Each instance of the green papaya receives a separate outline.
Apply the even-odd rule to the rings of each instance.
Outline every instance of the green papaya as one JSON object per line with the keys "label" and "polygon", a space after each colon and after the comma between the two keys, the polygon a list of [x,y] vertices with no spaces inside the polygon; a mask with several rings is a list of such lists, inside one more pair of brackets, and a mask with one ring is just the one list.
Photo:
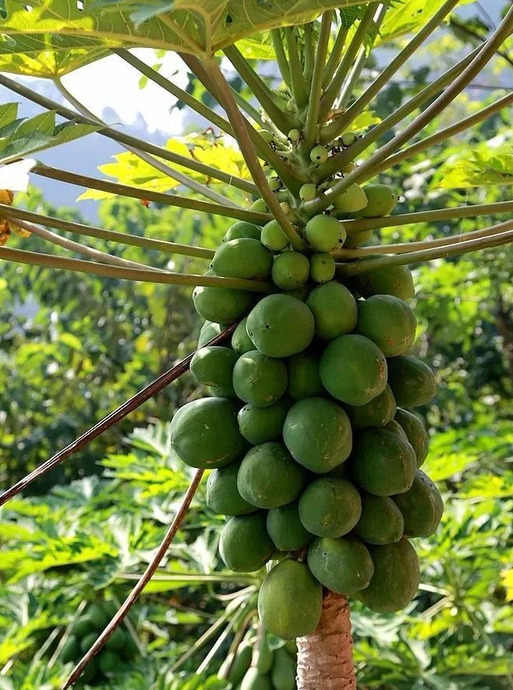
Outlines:
{"label": "green papaya", "polygon": [[357,323],[357,305],[352,293],[343,285],[335,281],[330,281],[314,288],[307,299],[307,305],[313,313],[315,321],[315,334],[324,339],[330,340],[339,336],[353,331]]}
{"label": "green papaya", "polygon": [[310,546],[308,552],[308,565],[312,573],[319,582],[330,590],[344,595],[353,594],[363,589],[369,585],[374,571],[373,563],[369,552],[365,545],[357,538],[353,536],[338,538],[317,538]]}
{"label": "green papaya", "polygon": [[364,429],[364,428],[385,426],[389,422],[393,420],[397,409],[396,403],[390,386],[387,384],[385,390],[365,405],[357,406],[346,405],[345,409],[349,417],[351,424],[354,429]]}
{"label": "green papaya", "polygon": [[90,633],[81,639],[80,644],[80,650],[82,654],[87,653],[92,646],[96,641],[99,636],[101,631],[99,629],[98,631]]}
{"label": "green papaya", "polygon": [[119,655],[114,652],[107,649],[104,649],[100,654],[98,658],[99,668],[102,673],[106,675],[115,671],[120,667],[123,663]]}
{"label": "green papaya", "polygon": [[299,496],[307,481],[307,475],[304,469],[295,462],[284,445],[277,442],[268,442],[254,447],[245,455],[238,472],[237,485],[240,495],[248,502],[260,508],[275,508],[289,503]]}
{"label": "green papaya", "polygon": [[336,196],[333,203],[335,210],[344,213],[355,213],[366,208],[368,201],[365,191],[357,184],[353,184]]}
{"label": "green papaya", "polygon": [[394,419],[385,424],[383,428],[394,433],[399,435],[405,441],[409,443],[409,439],[401,425]]}
{"label": "green papaya", "polygon": [[356,406],[365,405],[385,390],[387,383],[387,360],[377,346],[371,340],[360,335],[342,335],[329,343],[320,359],[320,374],[323,385],[333,397],[346,404]]}
{"label": "green papaya", "polygon": [[357,594],[357,598],[370,609],[379,613],[393,613],[406,607],[416,594],[420,579],[420,570],[418,558],[414,548],[407,539],[403,538],[397,543],[381,546],[368,546],[374,566],[374,573],[368,587]]}
{"label": "green papaya", "polygon": [[122,628],[118,627],[109,638],[105,644],[105,649],[111,650],[120,651],[124,649],[127,642],[128,634]]}
{"label": "green papaya", "polygon": [[237,359],[233,371],[233,387],[238,398],[249,404],[259,407],[268,407],[275,404],[283,395],[287,389],[288,379],[287,368],[284,362],[267,356],[255,349],[242,355]]}
{"label": "green papaya", "polygon": [[[391,267],[371,268],[355,277],[353,281],[355,287],[362,296],[366,298],[376,295],[384,294],[395,296],[404,300],[408,300],[414,297],[415,293],[413,278],[409,269],[405,266],[393,266]],[[376,259],[369,259],[370,262]]]}
{"label": "green papaya", "polygon": [[411,445],[414,449],[417,460],[417,466],[421,467],[427,458],[429,447],[429,437],[423,422],[418,416],[407,410],[398,408],[394,419],[401,425],[405,432]]}
{"label": "green papaya", "polygon": [[372,231],[361,231],[359,232],[354,232],[349,234],[344,245],[344,249],[349,248],[358,248],[364,245],[371,239],[372,235]]}
{"label": "green papaya", "polygon": [[280,289],[289,291],[298,289],[307,282],[310,272],[310,263],[307,257],[300,252],[290,250],[281,253],[275,257],[272,267],[272,278],[275,285]]}
{"label": "green papaya", "polygon": [[206,501],[208,506],[218,514],[233,516],[249,514],[256,511],[256,507],[246,501],[241,497],[237,488],[237,477],[240,463],[233,463],[225,467],[214,470],[208,477],[206,488]]}
{"label": "green papaya", "polygon": [[363,430],[355,441],[353,453],[351,459],[351,472],[356,483],[369,493],[379,496],[390,496],[407,491],[413,484],[416,468],[416,460],[414,451],[410,444],[399,435],[389,430],[372,428]]}
{"label": "green papaya", "polygon": [[267,530],[277,549],[281,551],[293,551],[301,549],[305,546],[312,540],[313,536],[303,525],[299,516],[297,501],[280,507],[269,510],[267,516]]}
{"label": "green papaya", "polygon": [[435,377],[433,372],[428,365],[413,356],[404,355],[402,356],[393,358],[388,361],[389,374],[389,383],[391,387],[398,405],[402,407],[414,407],[426,404],[432,400],[436,394],[437,388]]}
{"label": "green papaya", "polygon": [[313,354],[306,352],[302,352],[287,359],[288,381],[287,395],[292,399],[297,401],[306,398],[314,397],[322,394],[324,390],[320,379],[319,368],[319,358]]}
{"label": "green papaya", "polygon": [[295,690],[296,684],[296,664],[287,653],[284,648],[278,648],[275,653],[274,663],[272,667],[271,677],[274,690]]}
{"label": "green papaya", "polygon": [[273,666],[274,658],[274,651],[270,648],[267,636],[263,634],[260,645],[256,648],[256,668],[261,675],[269,674]]}
{"label": "green papaya", "polygon": [[312,534],[322,537],[337,538],[349,533],[357,524],[360,518],[362,510],[360,494],[354,485],[345,479],[331,476],[318,478],[310,483],[301,495],[298,507],[299,515],[302,525]]}
{"label": "green papaya", "polygon": [[70,635],[61,649],[60,654],[60,660],[63,664],[68,663],[72,661],[77,661],[81,653],[80,646],[76,636],[74,635]]}
{"label": "green papaya", "polygon": [[355,528],[355,534],[363,541],[368,544],[379,545],[384,545],[397,542],[403,537],[404,531],[404,519],[401,512],[396,504],[391,498],[383,496],[375,496],[371,494],[364,494],[361,496],[362,504],[362,513],[359,521]]}
{"label": "green papaya", "polygon": [[262,245],[259,239],[241,238],[228,241],[220,245],[216,251],[212,263],[212,268],[217,276],[247,279],[264,279],[270,276],[273,264],[272,253]]}
{"label": "green papaya", "polygon": [[331,216],[321,214],[315,216],[308,221],[305,227],[305,232],[306,238],[311,247],[319,252],[331,252],[342,247],[347,235],[343,224],[335,218]]}
{"label": "green papaya", "polygon": [[185,463],[193,467],[211,469],[222,467],[240,459],[246,450],[247,443],[240,433],[237,421],[237,407],[233,402],[224,398],[214,397],[193,401],[186,404],[175,413],[170,426],[171,444],[173,449]]}
{"label": "green papaya", "polygon": [[95,603],[90,606],[87,610],[87,616],[91,621],[95,629],[101,629],[109,622],[109,618],[103,608],[100,604]]}
{"label": "green papaya", "polygon": [[243,641],[238,649],[232,665],[227,679],[234,687],[241,683],[251,664],[253,649],[252,645],[247,641]]}
{"label": "green papaya", "polygon": [[93,684],[96,680],[97,675],[99,670],[99,664],[97,658],[92,658],[82,673],[80,678],[80,682],[83,683]]}
{"label": "green papaya", "polygon": [[193,292],[193,300],[194,306],[198,314],[203,318],[210,321],[221,324],[230,324],[238,320],[246,314],[252,305],[254,298],[252,293],[242,290],[205,286],[197,286]]}
{"label": "green papaya", "polygon": [[261,675],[256,667],[250,667],[245,675],[240,687],[240,690],[273,690],[270,677],[266,675]]}
{"label": "green papaya", "polygon": [[205,346],[209,342],[214,338],[219,335],[224,330],[224,326],[220,324],[209,321],[205,321],[200,331],[198,342],[198,349]]}
{"label": "green papaya", "polygon": [[238,239],[247,238],[258,240],[260,240],[261,232],[261,228],[255,224],[245,221],[239,221],[232,225],[225,234],[222,241],[227,242]]}
{"label": "green papaya", "polygon": [[255,346],[248,334],[246,328],[247,318],[244,318],[237,326],[232,336],[231,343],[232,349],[239,355],[245,354],[247,352],[255,349]]}
{"label": "green papaya", "polygon": [[307,305],[299,300],[287,295],[276,294],[265,297],[259,301],[249,314],[247,322],[247,332],[259,351],[268,356],[278,358],[290,356],[299,353],[309,346],[314,336],[314,329],[315,323],[313,314]]}
{"label": "green papaya", "polygon": [[191,361],[190,368],[191,373],[195,381],[199,384],[211,387],[214,389],[219,397],[235,397],[232,380],[233,376],[233,370],[238,358],[236,353],[230,348],[218,346],[207,346],[198,350],[194,355]]}
{"label": "green papaya", "polygon": [[286,446],[295,460],[306,468],[319,474],[327,473],[345,461],[350,456],[352,445],[352,431],[348,416],[340,406],[328,398],[314,397],[301,400],[295,403],[288,412],[283,428],[283,438]]}
{"label": "green papaya", "polygon": [[359,334],[365,336],[376,343],[386,357],[393,357],[405,354],[413,345],[415,338],[417,322],[414,312],[406,301],[392,295],[374,295],[358,304],[358,319],[356,330]]}
{"label": "green papaya", "polygon": [[404,517],[404,534],[410,537],[427,537],[435,532],[440,522],[444,507],[442,498],[436,485],[422,470],[417,470],[413,484],[408,492],[392,497]]}
{"label": "green papaya", "polygon": [[253,572],[258,570],[266,564],[272,555],[274,548],[272,541],[267,533],[266,524],[266,516],[264,512],[259,512],[248,515],[232,517],[226,524],[221,533],[219,548],[222,559],[227,567],[237,572]]}
{"label": "green papaya", "polygon": [[75,623],[73,629],[73,634],[79,639],[84,637],[91,632],[97,628],[94,623],[87,614],[79,617]]}
{"label": "green papaya", "polygon": [[238,420],[240,432],[245,439],[254,445],[276,440],[280,438],[287,413],[290,408],[292,403],[288,400],[282,398],[272,406],[264,408],[248,404],[241,409],[238,414]]}
{"label": "green papaya", "polygon": [[387,185],[381,184],[372,184],[364,186],[363,190],[367,199],[367,204],[359,211],[359,215],[366,218],[384,217],[390,215],[394,210],[398,202],[398,197],[392,188]]}
{"label": "green papaya", "polygon": [[261,233],[261,242],[266,248],[272,251],[284,251],[289,245],[289,240],[276,220],[272,220],[263,227]]}
{"label": "green papaya", "polygon": [[260,588],[258,600],[258,609],[260,617],[266,629],[273,634],[285,640],[292,639],[310,634],[314,631],[320,621],[322,609],[322,586],[312,575],[307,565],[286,557],[278,563],[266,576]]}
{"label": "green papaya", "polygon": [[336,264],[334,257],[330,254],[325,252],[319,252],[313,254],[310,258],[310,273],[312,281],[314,282],[323,284],[333,280],[335,276]]}

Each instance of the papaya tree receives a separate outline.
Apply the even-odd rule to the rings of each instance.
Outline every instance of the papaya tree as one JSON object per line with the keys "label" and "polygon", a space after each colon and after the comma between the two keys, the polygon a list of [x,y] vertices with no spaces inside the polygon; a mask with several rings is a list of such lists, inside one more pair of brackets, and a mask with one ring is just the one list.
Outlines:
{"label": "papaya tree", "polygon": [[[184,519],[206,471],[209,506],[228,518],[220,539],[220,552],[226,566],[237,572],[266,572],[259,594],[259,615],[265,629],[283,640],[298,640],[298,688],[356,688],[348,597],[353,595],[374,612],[393,613],[407,606],[417,591],[421,567],[410,539],[435,533],[443,511],[441,495],[421,468],[428,451],[428,436],[414,408],[428,404],[437,392],[432,369],[411,353],[416,333],[416,317],[409,302],[416,294],[410,266],[511,243],[513,221],[495,219],[513,210],[513,201],[430,209],[410,214],[394,213],[404,191],[393,180],[397,166],[485,121],[513,104],[511,93],[461,118],[456,99],[495,58],[504,59],[505,44],[513,31],[513,8],[463,56],[454,56],[449,68],[382,117],[377,105],[398,74],[448,21],[454,28],[460,0],[409,2],[206,0],[79,2],[6,0],[2,5],[2,71],[51,79],[70,105],[57,103],[8,76],[0,76],[0,85],[44,108],[44,113],[29,120],[18,118],[16,102],[0,106],[3,244],[15,233],[17,247],[1,246],[0,259],[109,278],[192,287],[195,310],[204,321],[197,350],[1,495],[3,504],[189,370],[196,381],[209,389],[210,396],[186,403],[171,419],[171,445],[183,461],[197,470],[165,538],[140,581],[76,667],[64,687],[71,687],[119,626],[157,568]],[[209,221],[214,215],[233,220],[220,246],[214,249],[108,230],[17,208],[12,195],[29,175],[188,210]],[[159,147],[101,121],[62,84],[62,76],[113,53],[212,125],[207,132]],[[26,156],[93,133],[114,140],[126,149],[108,171],[115,182],[50,167]],[[453,185],[511,185],[511,152],[492,149],[453,164]],[[131,260],[67,238],[67,232],[205,261],[205,271],[198,275]],[[136,47],[176,53],[190,72],[192,88],[183,89],[130,51]],[[379,230],[443,220],[450,229],[443,238],[406,243],[384,242]],[[361,76],[381,47],[399,43],[390,62],[368,82]],[[82,258],[30,251],[33,234]],[[460,220],[489,217],[491,225],[461,234]],[[424,135],[438,118],[452,119],[457,121]],[[260,688],[254,668],[243,690]],[[257,61],[267,62],[271,79],[261,75]],[[234,88],[226,75],[235,73],[243,88]]]}

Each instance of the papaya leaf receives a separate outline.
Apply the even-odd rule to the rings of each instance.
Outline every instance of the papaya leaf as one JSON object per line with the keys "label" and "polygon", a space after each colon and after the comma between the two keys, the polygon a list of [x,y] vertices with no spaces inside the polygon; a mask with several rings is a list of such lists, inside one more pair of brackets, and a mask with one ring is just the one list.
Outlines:
{"label": "papaya leaf", "polygon": [[448,189],[477,187],[482,186],[513,185],[513,147],[509,144],[496,147],[485,145],[477,149],[467,149],[463,147],[456,153],[448,158],[446,162],[439,168],[431,186],[435,188]]}
{"label": "papaya leaf", "polygon": [[63,144],[92,133],[99,130],[101,126],[81,124],[72,121],[56,125],[56,113],[52,111],[42,113],[32,118],[15,119],[16,113],[13,108],[8,108],[13,104],[8,104],[0,110],[0,164],[8,164],[26,155]]}
{"label": "papaya leaf", "polygon": [[[154,0],[150,3],[131,0],[77,3],[70,0],[5,0],[5,18],[0,20],[0,30],[4,36],[5,49],[12,57],[9,63],[9,71],[26,74],[36,73],[42,76],[71,70],[102,55],[102,51],[114,46],[160,48],[210,56],[224,47],[262,31],[281,26],[301,24],[316,19],[324,10],[369,4],[370,0],[192,0]],[[22,57],[24,53],[39,56],[34,65]],[[43,70],[42,63],[48,64]]]}

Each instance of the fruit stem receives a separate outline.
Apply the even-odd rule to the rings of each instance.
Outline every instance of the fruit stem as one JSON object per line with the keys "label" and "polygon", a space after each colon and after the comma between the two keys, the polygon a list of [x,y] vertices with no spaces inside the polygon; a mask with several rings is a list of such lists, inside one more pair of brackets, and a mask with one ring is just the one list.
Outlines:
{"label": "fruit stem", "polygon": [[247,166],[260,193],[274,217],[278,222],[294,248],[301,250],[305,244],[284,212],[269,185],[267,179],[254,150],[244,119],[231,93],[227,82],[221,70],[216,61],[211,59],[207,69],[218,92],[233,128],[241,151]]}
{"label": "fruit stem", "polygon": [[249,87],[260,104],[269,117],[282,133],[286,134],[293,128],[294,124],[293,120],[281,109],[276,101],[273,93],[235,46],[236,45],[232,45],[224,49],[224,53],[239,74]]}
{"label": "fruit stem", "polygon": [[[342,85],[350,71],[360,48],[364,42],[367,32],[371,25],[375,15],[376,9],[379,3],[373,1],[367,8],[337,70],[330,84],[326,89],[320,105],[320,114],[322,121],[326,118],[339,94]],[[335,137],[330,137],[329,139],[323,138],[325,142],[332,141]]]}
{"label": "fruit stem", "polygon": [[311,84],[310,95],[304,132],[305,147],[309,150],[313,147],[317,140],[317,135],[319,123],[320,101],[322,94],[322,84],[324,76],[324,70],[331,32],[331,28],[333,19],[333,10],[323,13],[317,49],[315,56],[315,62]]}
{"label": "fruit stem", "polygon": [[303,68],[301,62],[296,35],[296,27],[286,27],[284,31],[287,44],[289,64],[290,64],[291,86],[292,94],[298,110],[301,111],[305,108],[308,102],[308,91],[306,81],[303,74]]}
{"label": "fruit stem", "polygon": [[271,37],[276,58],[279,70],[285,84],[290,90],[291,84],[290,66],[285,51],[280,29],[273,29],[271,32]]}
{"label": "fruit stem", "polygon": [[0,203],[0,217],[16,219],[25,219],[29,221],[75,233],[75,234],[97,238],[115,242],[122,244],[141,247],[170,254],[177,254],[199,258],[210,259],[214,256],[214,250],[142,237],[129,234],[106,230],[75,222],[38,214],[6,205]]}
{"label": "fruit stem", "polygon": [[[223,195],[183,173],[172,168],[163,162],[151,155],[141,150],[131,146],[123,145],[125,149],[131,152],[154,168],[158,170],[185,187],[218,204],[241,208],[241,206]],[[56,87],[63,96],[81,115],[97,121],[102,127],[107,125],[103,121],[94,114],[67,89],[58,77],[52,81]]]}
{"label": "fruit stem", "polygon": [[[185,156],[180,155],[162,147],[150,143],[133,136],[120,132],[109,127],[102,127],[98,129],[98,134],[114,140],[120,143],[130,145],[193,171],[220,181],[254,195],[256,189],[251,182],[222,171]],[[74,111],[59,103],[39,94],[21,83],[0,74],[0,84],[12,91],[50,111],[54,111],[66,119],[98,127],[97,122],[78,114]]]}
{"label": "fruit stem", "polygon": [[338,135],[348,128],[365,108],[390,81],[399,70],[441,23],[449,12],[458,4],[460,0],[447,0],[434,16],[430,19],[416,35],[398,54],[370,85],[365,91],[347,110],[334,120],[330,128],[330,133],[333,137],[334,132]]}
{"label": "fruit stem", "polygon": [[94,262],[23,250],[0,247],[0,260],[8,260],[24,264],[67,270],[108,278],[154,283],[194,287],[200,285],[215,287],[223,287],[233,289],[238,289],[267,294],[273,291],[273,285],[267,282],[252,280],[220,277],[216,276],[197,275],[159,271],[151,269],[131,269]]}
{"label": "fruit stem", "polygon": [[397,134],[388,142],[380,148],[355,170],[339,181],[332,188],[332,195],[320,199],[317,205],[316,211],[321,211],[327,208],[331,203],[331,199],[337,196],[354,183],[360,182],[368,178],[371,171],[379,164],[395,152],[404,144],[421,131],[441,113],[468,85],[493,57],[497,49],[513,31],[513,6],[507,13],[503,21],[466,68],[442,94],[424,110],[401,132]]}
{"label": "fruit stem", "polygon": [[425,249],[420,251],[404,253],[389,257],[385,257],[369,261],[337,264],[336,272],[338,277],[349,277],[373,270],[403,265],[409,265],[462,254],[495,247],[513,242],[513,221],[507,221],[487,229],[487,235],[483,237],[484,231],[480,231],[481,236],[475,239],[463,239],[459,242],[448,246]]}
{"label": "fruit stem", "polygon": [[54,179],[83,187],[95,189],[117,195],[157,202],[165,205],[193,210],[256,223],[262,224],[271,220],[269,215],[255,212],[241,208],[235,208],[214,203],[196,200],[195,198],[157,192],[146,189],[120,184],[43,165],[37,164],[32,168],[31,172],[43,177]]}
{"label": "fruit stem", "polygon": [[347,598],[329,591],[324,597],[321,620],[316,630],[311,635],[297,639],[298,651],[297,684],[299,690],[356,690],[356,681],[352,650],[352,640],[349,604]]}

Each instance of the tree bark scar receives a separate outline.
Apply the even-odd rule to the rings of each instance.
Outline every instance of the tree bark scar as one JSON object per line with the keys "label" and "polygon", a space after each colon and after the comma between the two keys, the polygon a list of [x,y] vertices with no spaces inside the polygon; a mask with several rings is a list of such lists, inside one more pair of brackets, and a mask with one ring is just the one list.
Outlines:
{"label": "tree bark scar", "polygon": [[298,651],[298,660],[297,677],[298,690],[357,690],[352,650],[352,640],[349,604],[347,598],[329,591],[324,598],[321,620],[315,631],[310,635],[297,639]]}

